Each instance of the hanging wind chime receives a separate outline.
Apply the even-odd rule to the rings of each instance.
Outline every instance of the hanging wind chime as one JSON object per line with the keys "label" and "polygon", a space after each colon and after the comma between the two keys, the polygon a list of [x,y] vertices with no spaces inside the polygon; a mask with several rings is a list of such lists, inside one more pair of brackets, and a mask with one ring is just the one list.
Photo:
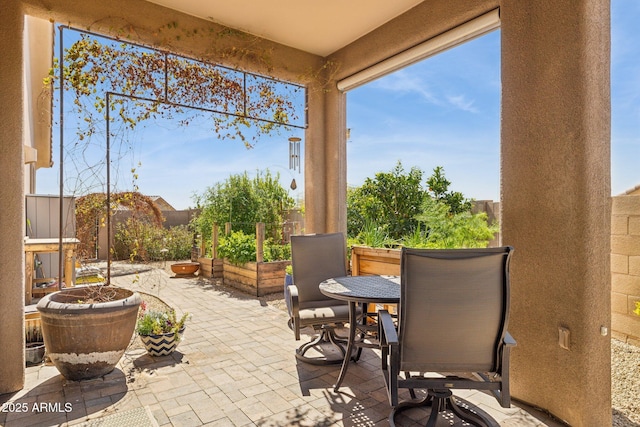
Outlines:
{"label": "hanging wind chime", "polygon": [[[301,138],[297,137],[289,137],[289,168],[295,171],[297,169],[300,174],[300,144]],[[293,191],[298,187],[294,178],[293,177],[290,187]]]}

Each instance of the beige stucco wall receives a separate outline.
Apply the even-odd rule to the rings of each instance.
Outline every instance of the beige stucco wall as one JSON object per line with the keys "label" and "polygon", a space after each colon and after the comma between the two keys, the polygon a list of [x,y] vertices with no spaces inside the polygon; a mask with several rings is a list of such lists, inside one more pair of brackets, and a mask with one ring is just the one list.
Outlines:
{"label": "beige stucco wall", "polygon": [[636,302],[640,301],[640,195],[621,195],[613,198],[612,207],[611,232],[611,251],[612,291],[611,305],[612,317],[612,333],[615,338],[640,346],[640,317],[633,313]]}
{"label": "beige stucco wall", "polygon": [[19,1],[4,1],[2,5],[2,25],[0,25],[0,50],[4,58],[0,61],[0,103],[3,107],[0,123],[0,297],[1,308],[0,323],[0,394],[20,389],[24,383],[24,286],[25,274],[23,254],[23,242],[25,225],[24,198],[22,192],[17,190],[23,187],[23,137],[22,114],[23,110],[22,75],[22,45],[21,40],[23,20]]}

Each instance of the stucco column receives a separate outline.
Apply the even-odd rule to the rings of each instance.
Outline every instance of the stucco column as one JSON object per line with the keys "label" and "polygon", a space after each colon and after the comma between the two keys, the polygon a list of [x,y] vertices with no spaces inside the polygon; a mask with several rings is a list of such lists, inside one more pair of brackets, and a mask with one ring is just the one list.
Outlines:
{"label": "stucco column", "polygon": [[333,89],[327,92],[325,104],[326,111],[325,116],[326,139],[325,144],[325,155],[327,160],[326,175],[326,231],[331,232],[342,232],[346,234],[347,221],[346,216],[346,170],[347,166],[346,155],[346,94],[338,91],[333,83]]}
{"label": "stucco column", "polygon": [[305,233],[325,233],[325,219],[324,214],[326,207],[326,175],[327,169],[325,151],[325,99],[323,89],[318,84],[311,84],[307,87],[308,95],[308,127],[305,132],[304,162],[305,184],[304,200],[305,206]]}
{"label": "stucco column", "polygon": [[346,232],[346,94],[338,91],[334,80],[324,84],[321,79],[308,85],[308,128],[305,133],[305,233]]}
{"label": "stucco column", "polygon": [[25,226],[23,180],[24,171],[22,142],[23,98],[22,71],[23,56],[22,45],[23,17],[20,4],[17,0],[9,0],[2,3],[2,22],[0,33],[0,50],[4,58],[0,62],[0,104],[3,108],[0,124],[0,298],[1,309],[0,344],[0,394],[16,391],[23,388],[25,379],[24,334],[24,249],[23,242]]}
{"label": "stucco column", "polygon": [[[608,0],[578,0],[570,2],[504,0],[501,7],[502,33],[502,190],[501,194],[503,243],[515,246],[512,268],[512,283],[510,331],[518,343],[512,354],[511,384],[514,397],[544,408],[574,426],[611,426],[610,334],[601,335],[602,327],[610,329],[610,78],[610,21]],[[569,349],[559,346],[560,327],[569,329]]]}

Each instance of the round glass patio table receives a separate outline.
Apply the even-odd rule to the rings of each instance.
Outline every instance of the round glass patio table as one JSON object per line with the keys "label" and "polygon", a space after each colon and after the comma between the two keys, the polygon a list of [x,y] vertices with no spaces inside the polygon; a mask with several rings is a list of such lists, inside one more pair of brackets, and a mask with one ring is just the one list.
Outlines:
{"label": "round glass patio table", "polygon": [[379,304],[398,304],[400,299],[400,276],[389,276],[373,275],[371,276],[347,276],[328,279],[320,283],[319,289],[322,294],[335,299],[349,302],[349,334],[347,348],[340,373],[333,391],[337,392],[346,374],[352,353],[353,348],[371,347],[377,347],[378,344],[367,343],[363,340],[356,340],[356,334],[361,330],[363,338],[369,328],[366,324],[359,324],[357,316],[357,305],[363,302],[366,320],[366,308],[368,303]]}

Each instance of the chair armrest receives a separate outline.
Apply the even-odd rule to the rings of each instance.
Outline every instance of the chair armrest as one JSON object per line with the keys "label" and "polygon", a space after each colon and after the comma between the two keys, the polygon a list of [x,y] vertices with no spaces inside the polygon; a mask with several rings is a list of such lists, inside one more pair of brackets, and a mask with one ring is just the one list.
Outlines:
{"label": "chair armrest", "polygon": [[296,284],[288,285],[289,300],[290,304],[289,305],[291,309],[290,316],[291,316],[292,324],[296,340],[300,339],[299,307],[298,290]]}
{"label": "chair armrest", "polygon": [[299,307],[298,290],[296,285],[292,284],[288,286],[288,290],[289,296],[288,294],[291,310],[291,311],[290,315],[294,317],[299,317]]}
{"label": "chair armrest", "polygon": [[394,324],[393,319],[387,310],[380,310],[378,314],[380,344],[381,346],[398,345],[398,338],[396,329]]}

